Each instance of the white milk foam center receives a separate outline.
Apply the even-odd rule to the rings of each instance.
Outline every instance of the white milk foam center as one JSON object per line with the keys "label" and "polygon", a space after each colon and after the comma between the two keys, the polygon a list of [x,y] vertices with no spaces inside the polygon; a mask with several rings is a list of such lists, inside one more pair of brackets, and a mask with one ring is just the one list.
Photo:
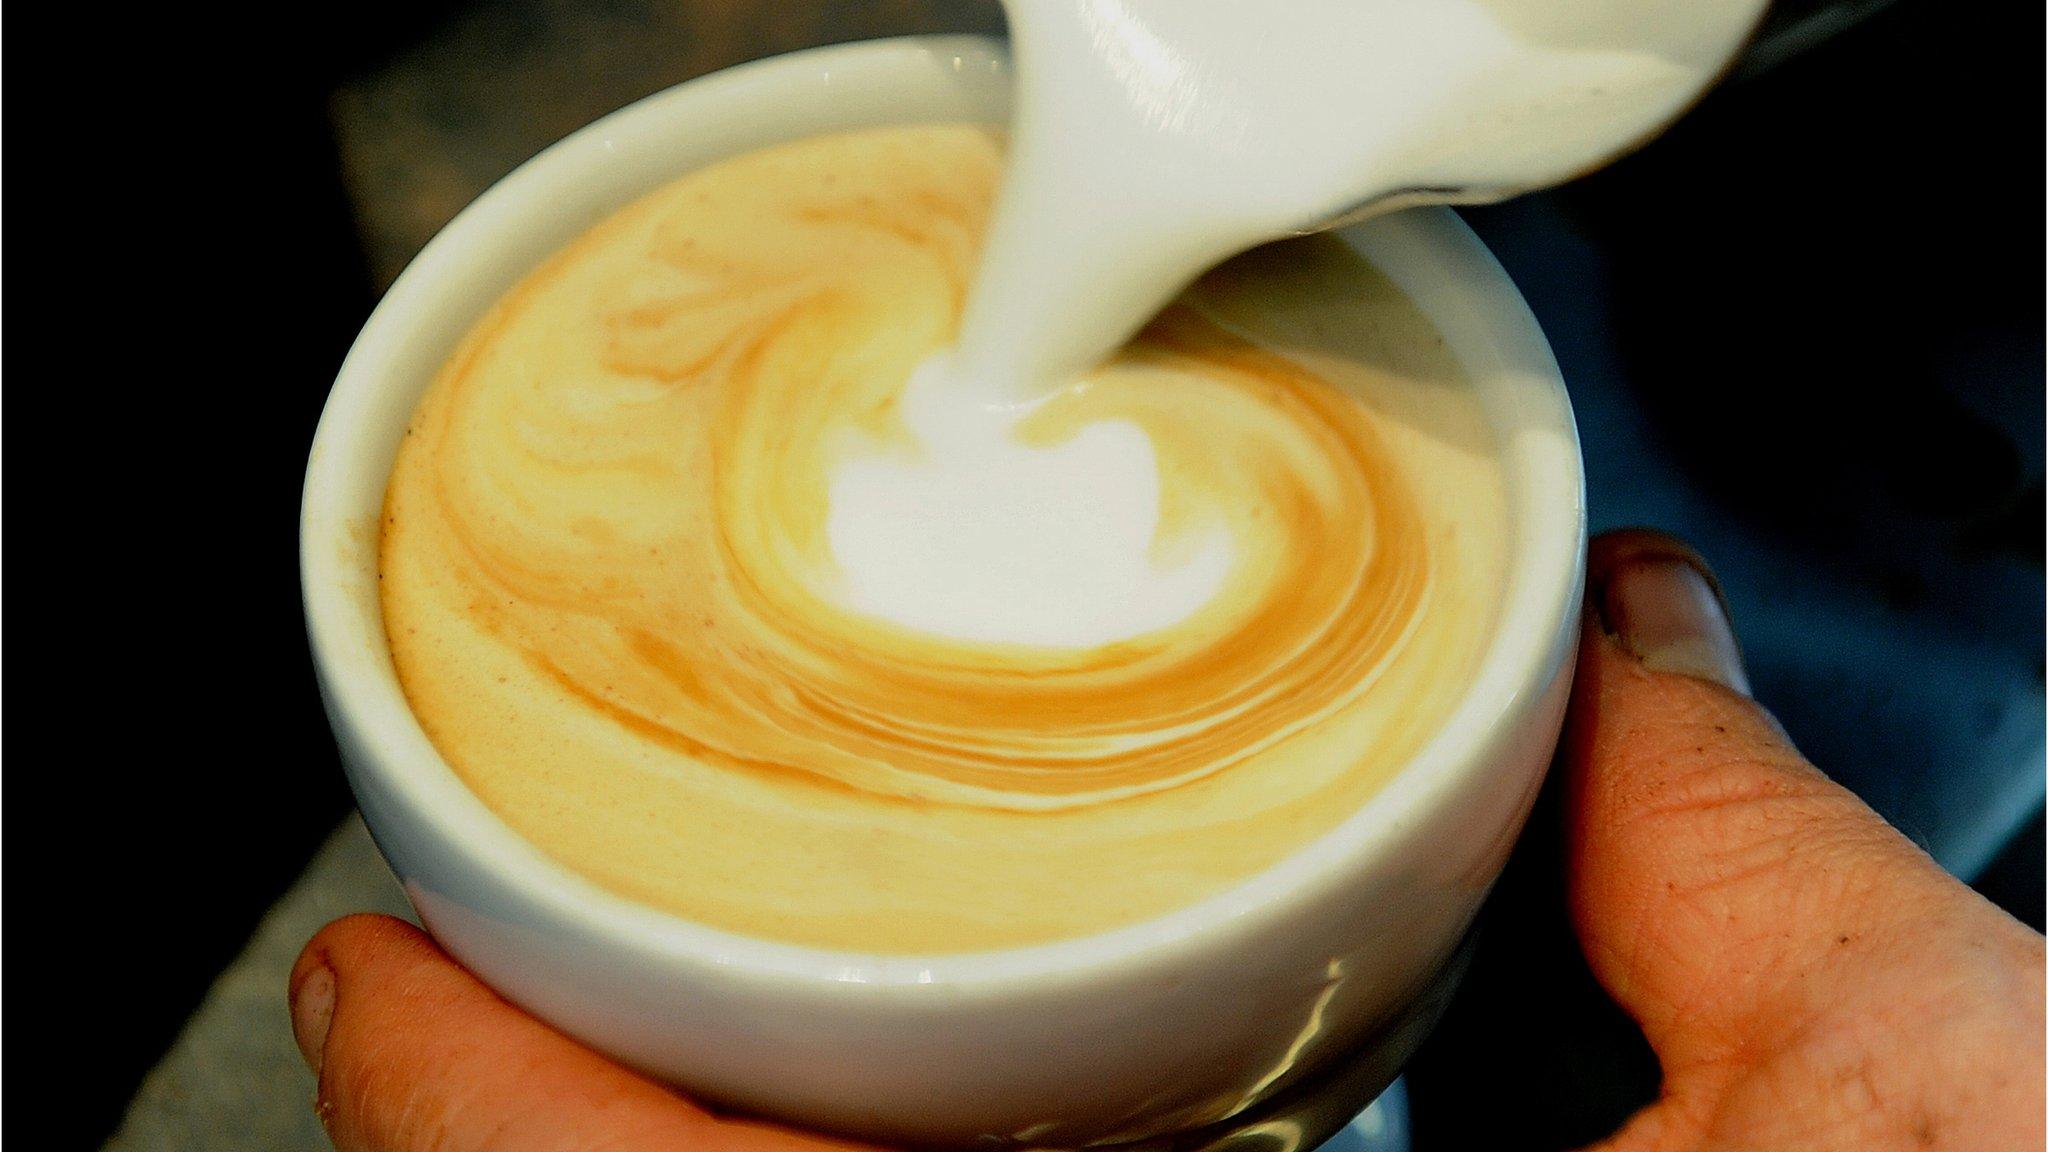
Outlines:
{"label": "white milk foam center", "polygon": [[1018,412],[988,402],[987,394],[952,377],[943,358],[933,358],[916,371],[902,398],[903,416],[919,444],[916,453],[855,445],[830,480],[827,535],[843,580],[836,595],[849,608],[926,633],[963,641],[1082,648],[1112,643],[1169,626],[1195,613],[1218,593],[1233,567],[1233,541],[1219,527],[1171,562],[1162,562],[1154,548],[1160,517],[1160,484],[1153,444],[1142,428],[1123,420],[1098,421],[1056,446],[1030,446],[1012,435]]}
{"label": "white milk foam center", "polygon": [[1153,446],[1137,426],[1099,422],[1058,447],[1030,448],[1015,440],[998,401],[1026,404],[1059,389],[1107,356],[1200,271],[1229,254],[1411,188],[1501,189],[1560,180],[1672,116],[1701,89],[1754,18],[1762,0],[1301,0],[1249,7],[1240,0],[1005,0],[1018,69],[1008,165],[955,353],[978,388],[927,364],[905,402],[922,450],[914,459],[872,447],[830,482],[829,541],[853,608],[923,631],[973,641],[1088,647],[1136,636],[1183,619],[1216,594],[1231,569],[1231,540],[1219,533],[1173,564],[1158,561],[1159,494]]}

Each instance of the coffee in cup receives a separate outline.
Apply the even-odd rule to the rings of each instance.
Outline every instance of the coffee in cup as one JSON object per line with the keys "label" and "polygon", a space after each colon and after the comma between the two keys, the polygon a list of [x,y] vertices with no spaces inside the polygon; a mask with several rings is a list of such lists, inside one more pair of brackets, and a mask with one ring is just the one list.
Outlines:
{"label": "coffee in cup", "polygon": [[785,943],[884,955],[977,952],[1098,934],[1198,903],[1267,869],[1357,812],[1441,727],[1468,687],[1495,628],[1509,543],[1501,452],[1471,385],[1428,317],[1340,237],[1314,237],[1253,251],[1198,280],[1114,359],[1026,410],[981,402],[968,367],[948,358],[1003,160],[1001,135],[982,126],[917,124],[824,135],[739,155],[683,176],[604,220],[530,273],[473,326],[420,402],[390,478],[381,538],[381,609],[405,696],[438,752],[485,805],[545,854],[618,894],[702,925]]}

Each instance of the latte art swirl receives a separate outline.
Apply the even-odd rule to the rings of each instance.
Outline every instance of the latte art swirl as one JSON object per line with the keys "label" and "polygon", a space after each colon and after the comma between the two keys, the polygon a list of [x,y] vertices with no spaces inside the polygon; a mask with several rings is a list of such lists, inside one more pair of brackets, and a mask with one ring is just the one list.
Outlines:
{"label": "latte art swirl", "polygon": [[[919,126],[827,137],[747,155],[684,178],[601,224],[510,292],[464,341],[420,407],[392,478],[382,550],[387,627],[409,699],[445,758],[483,799],[541,848],[616,890],[720,927],[809,943],[887,951],[961,950],[1059,938],[1167,910],[1251,875],[1343,818],[1425,741],[1454,701],[1492,623],[1503,515],[1494,451],[1476,407],[1421,316],[1336,240],[1240,259],[1190,290],[1107,367],[991,432],[986,453],[918,424],[911,387],[952,341],[999,166],[998,140],[977,128]],[[1002,484],[1009,459],[1049,462],[1048,487],[1005,521]],[[1011,634],[975,597],[1033,596],[1051,631]],[[1031,533],[1072,534],[1079,555],[1066,565]],[[1117,481],[1098,495],[1064,472],[1099,465]],[[968,383],[936,379],[937,403],[972,401]],[[1080,582],[1073,622],[1063,624],[1061,572]],[[985,557],[1030,569],[1007,585]],[[856,503],[902,491],[898,505]]]}

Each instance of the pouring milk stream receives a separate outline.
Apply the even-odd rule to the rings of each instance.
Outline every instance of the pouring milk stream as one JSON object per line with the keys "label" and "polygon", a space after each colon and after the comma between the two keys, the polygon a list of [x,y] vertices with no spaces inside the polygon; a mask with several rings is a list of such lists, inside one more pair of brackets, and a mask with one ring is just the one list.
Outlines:
{"label": "pouring milk stream", "polygon": [[1647,138],[1683,111],[1721,73],[1763,12],[1765,0],[1277,0],[1006,0],[1017,82],[1007,175],[960,339],[959,362],[978,384],[1019,402],[1059,387],[1106,356],[1202,270],[1234,252],[1349,215],[1422,202],[1485,202],[1570,179]]}
{"label": "pouring milk stream", "polygon": [[1171,624],[1207,601],[1232,567],[1228,539],[1209,540],[1167,564],[1149,555],[1160,508],[1151,446],[1140,428],[1106,421],[1055,447],[1024,448],[1010,434],[1019,416],[1105,359],[1205,268],[1258,243],[1417,202],[1485,202],[1574,177],[1648,137],[1683,111],[1720,74],[1762,13],[1761,0],[1012,0],[1006,0],[1017,80],[1005,178],[952,356],[928,362],[904,393],[904,414],[926,450],[915,462],[882,451],[843,470],[832,485],[830,537],[852,607],[920,630],[966,640],[1080,647],[1117,641]]}

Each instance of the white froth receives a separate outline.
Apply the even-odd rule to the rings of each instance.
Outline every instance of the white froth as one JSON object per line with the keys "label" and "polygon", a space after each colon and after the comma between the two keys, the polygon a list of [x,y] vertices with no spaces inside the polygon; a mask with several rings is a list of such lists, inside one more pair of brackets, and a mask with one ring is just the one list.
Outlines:
{"label": "white froth", "polygon": [[1250,10],[1239,0],[1008,0],[1017,76],[1008,168],[964,316],[957,356],[983,386],[978,390],[927,366],[905,402],[922,450],[911,457],[869,445],[830,482],[829,540],[852,608],[930,633],[967,640],[1078,647],[1125,639],[1183,620],[1217,593],[1232,566],[1231,541],[1220,534],[1171,564],[1157,560],[1160,491],[1153,447],[1140,427],[1107,421],[1049,449],[1020,444],[995,399],[1026,405],[1098,363],[1206,266],[1234,252],[1410,189],[1455,188],[1500,192],[1562,180],[1674,115],[1723,65],[1765,0],[1304,0]]}
{"label": "white froth", "polygon": [[1148,435],[1134,423],[1112,420],[1092,423],[1061,444],[1028,446],[1013,435],[1017,413],[984,402],[982,393],[953,379],[937,358],[920,369],[903,395],[903,414],[919,445],[915,454],[871,445],[855,446],[830,480],[827,535],[841,578],[836,594],[849,608],[930,634],[963,641],[1082,648],[1116,642],[1167,627],[1190,616],[1215,596],[1231,571],[1234,549],[1220,528],[1171,563],[1156,558],[1161,494],[1155,451]]}

